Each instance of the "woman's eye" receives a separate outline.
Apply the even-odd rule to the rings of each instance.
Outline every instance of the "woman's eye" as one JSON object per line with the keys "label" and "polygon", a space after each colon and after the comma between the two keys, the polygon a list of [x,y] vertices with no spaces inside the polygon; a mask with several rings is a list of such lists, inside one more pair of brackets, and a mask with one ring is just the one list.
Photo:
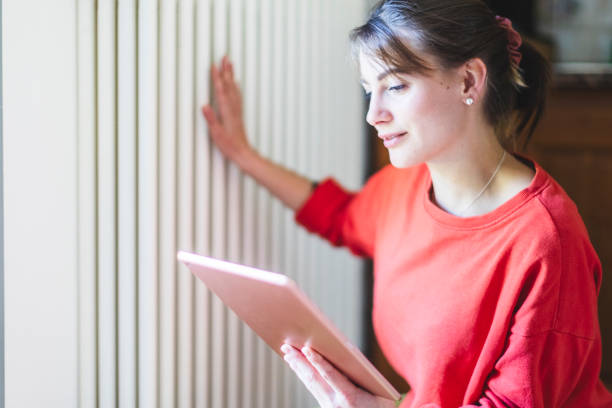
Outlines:
{"label": "woman's eye", "polygon": [[403,84],[400,84],[400,85],[389,87],[388,90],[393,92],[401,90],[405,88],[407,86]]}
{"label": "woman's eye", "polygon": [[[388,88],[388,91],[395,92],[402,90],[407,87],[405,84],[402,84],[394,86]],[[370,100],[371,96],[371,92],[365,92],[364,90],[364,97],[368,100]]]}

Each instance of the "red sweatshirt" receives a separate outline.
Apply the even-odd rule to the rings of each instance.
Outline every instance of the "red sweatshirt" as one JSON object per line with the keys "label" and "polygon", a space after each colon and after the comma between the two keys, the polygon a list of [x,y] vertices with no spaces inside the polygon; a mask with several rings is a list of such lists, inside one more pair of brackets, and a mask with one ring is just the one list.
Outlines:
{"label": "red sweatshirt", "polygon": [[389,165],[370,178],[360,193],[345,192],[332,178],[325,179],[296,214],[296,221],[336,245],[345,245],[356,255],[372,257],[374,261],[373,323],[376,336],[383,352],[396,371],[412,386],[401,407],[453,408],[460,407],[612,407],[612,396],[599,379],[602,353],[597,310],[597,300],[602,274],[601,266],[575,205],[562,189],[541,167],[534,163],[536,174],[529,187],[493,211],[481,216],[461,218],[445,212],[430,201],[431,178],[425,164],[402,170]]}

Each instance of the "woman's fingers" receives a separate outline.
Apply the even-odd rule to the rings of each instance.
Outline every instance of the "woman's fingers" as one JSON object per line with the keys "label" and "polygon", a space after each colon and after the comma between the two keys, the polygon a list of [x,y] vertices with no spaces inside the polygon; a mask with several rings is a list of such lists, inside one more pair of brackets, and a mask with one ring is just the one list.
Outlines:
{"label": "woman's fingers", "polygon": [[322,406],[327,406],[333,394],[333,391],[325,381],[318,373],[316,369],[312,366],[300,351],[286,344],[282,349],[285,354],[284,358],[301,381],[313,395],[317,401]]}
{"label": "woman's fingers", "polygon": [[219,113],[221,117],[222,122],[231,126],[233,122],[238,122],[242,120],[241,104],[239,91],[236,84],[229,73],[229,62],[225,56],[221,61],[219,69],[213,64],[211,71]]}
{"label": "woman's fingers", "polygon": [[227,57],[224,56],[221,61],[219,65],[219,70],[215,66],[215,71],[217,79],[218,79],[218,83],[223,91],[227,93],[231,92],[232,79],[229,75],[228,70],[229,72]]}
{"label": "woman's fingers", "polygon": [[208,124],[211,129],[218,127],[219,125],[216,115],[214,111],[210,105],[204,105],[202,108],[202,112]]}
{"label": "woman's fingers", "polygon": [[395,402],[376,397],[353,384],[344,374],[337,369],[321,355],[309,347],[303,347],[300,351],[285,343],[280,349],[285,353],[285,360],[289,363],[300,379],[314,396],[322,407],[372,407],[393,406]]}
{"label": "woman's fingers", "polygon": [[232,80],[234,80],[234,76],[233,65],[228,59],[228,63],[229,75]]}
{"label": "woman's fingers", "polygon": [[302,352],[319,374],[331,387],[336,393],[343,396],[347,400],[351,399],[356,389],[356,386],[348,380],[346,376],[339,371],[330,363],[324,358],[310,347],[302,347]]}
{"label": "woman's fingers", "polygon": [[231,64],[228,58],[224,57],[218,66],[213,63],[210,69],[210,73],[214,92],[216,109],[214,109],[209,105],[202,106],[202,112],[208,124],[211,136],[216,145],[222,152],[227,157],[232,160],[236,158],[243,152],[250,148],[242,116],[241,99],[238,88],[231,75]]}
{"label": "woman's fingers", "polygon": [[241,117],[242,114],[241,109],[241,102],[240,91],[238,86],[234,78],[232,65],[227,56],[223,58],[222,63],[223,69],[222,73],[223,83],[223,88],[227,98],[228,102],[231,104],[232,110],[235,114]]}
{"label": "woman's fingers", "polygon": [[222,127],[213,108],[209,105],[204,105],[202,108],[202,112],[208,124],[210,134],[213,139],[218,139],[222,131]]}
{"label": "woman's fingers", "polygon": [[218,102],[222,101],[224,97],[224,92],[223,85],[220,72],[218,71],[217,67],[213,64],[211,68],[211,75],[216,98]]}

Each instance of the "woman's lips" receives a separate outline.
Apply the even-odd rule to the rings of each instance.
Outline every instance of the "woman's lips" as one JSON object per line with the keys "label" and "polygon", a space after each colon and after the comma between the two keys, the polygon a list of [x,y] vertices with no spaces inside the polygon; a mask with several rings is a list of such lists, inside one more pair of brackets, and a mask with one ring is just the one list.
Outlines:
{"label": "woman's lips", "polygon": [[407,133],[400,133],[402,134],[395,135],[388,137],[385,136],[383,139],[384,141],[384,146],[388,148],[390,148],[398,144],[403,138]]}

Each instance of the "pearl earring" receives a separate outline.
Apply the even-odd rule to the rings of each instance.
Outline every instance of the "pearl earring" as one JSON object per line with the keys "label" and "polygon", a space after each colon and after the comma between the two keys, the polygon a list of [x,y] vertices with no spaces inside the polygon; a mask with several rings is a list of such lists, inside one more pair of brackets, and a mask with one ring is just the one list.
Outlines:
{"label": "pearl earring", "polygon": [[465,103],[469,106],[470,106],[474,103],[474,99],[470,97],[468,97],[465,101]]}

